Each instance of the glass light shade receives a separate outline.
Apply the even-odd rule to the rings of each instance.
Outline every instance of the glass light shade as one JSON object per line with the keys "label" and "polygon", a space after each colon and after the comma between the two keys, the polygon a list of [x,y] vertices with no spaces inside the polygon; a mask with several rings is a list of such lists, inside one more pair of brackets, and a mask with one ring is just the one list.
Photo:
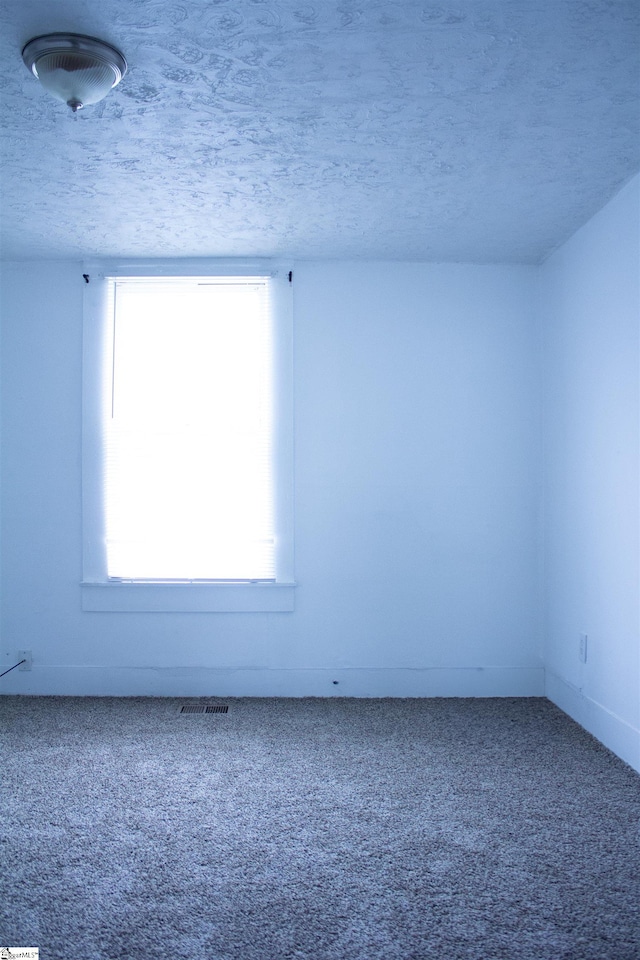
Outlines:
{"label": "glass light shade", "polygon": [[83,107],[99,102],[124,77],[127,67],[125,59],[116,49],[94,38],[73,34],[52,34],[32,39],[23,49],[22,56],[26,65],[53,97],[69,105],[74,112]]}

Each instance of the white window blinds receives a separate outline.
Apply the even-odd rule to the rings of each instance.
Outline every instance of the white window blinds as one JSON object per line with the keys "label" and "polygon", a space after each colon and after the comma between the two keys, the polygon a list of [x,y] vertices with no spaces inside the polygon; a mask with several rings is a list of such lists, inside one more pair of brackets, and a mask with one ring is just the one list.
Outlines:
{"label": "white window blinds", "polygon": [[103,417],[107,574],[110,579],[159,581],[230,580],[275,580],[273,413],[274,371],[268,277],[128,278],[112,280],[114,320],[110,376],[105,376],[106,392]]}

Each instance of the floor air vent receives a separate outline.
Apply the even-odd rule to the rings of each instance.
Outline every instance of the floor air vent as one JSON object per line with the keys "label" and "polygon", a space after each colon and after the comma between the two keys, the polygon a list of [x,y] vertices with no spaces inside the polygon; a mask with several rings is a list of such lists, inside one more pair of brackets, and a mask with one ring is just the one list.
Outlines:
{"label": "floor air vent", "polygon": [[229,707],[225,704],[185,703],[187,704],[181,704],[178,710],[178,714],[224,714],[228,713]]}

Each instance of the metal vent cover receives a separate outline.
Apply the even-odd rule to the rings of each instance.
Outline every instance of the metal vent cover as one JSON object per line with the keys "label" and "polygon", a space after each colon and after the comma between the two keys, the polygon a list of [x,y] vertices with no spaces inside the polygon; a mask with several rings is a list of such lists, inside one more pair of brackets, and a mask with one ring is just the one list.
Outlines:
{"label": "metal vent cover", "polygon": [[182,703],[177,710],[178,714],[189,714],[191,715],[198,714],[202,715],[207,714],[224,714],[228,713],[229,708],[227,704],[215,704],[193,703]]}

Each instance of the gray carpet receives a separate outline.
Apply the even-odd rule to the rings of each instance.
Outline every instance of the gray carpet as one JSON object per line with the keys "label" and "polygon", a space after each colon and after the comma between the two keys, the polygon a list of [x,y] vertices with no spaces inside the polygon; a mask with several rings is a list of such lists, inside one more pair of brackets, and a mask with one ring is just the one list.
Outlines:
{"label": "gray carpet", "polygon": [[179,700],[144,698],[22,698],[0,697],[2,739],[0,944],[40,947],[40,960],[360,960],[638,960],[640,956],[640,778],[545,699],[456,700],[230,699],[228,715],[178,715]]}

